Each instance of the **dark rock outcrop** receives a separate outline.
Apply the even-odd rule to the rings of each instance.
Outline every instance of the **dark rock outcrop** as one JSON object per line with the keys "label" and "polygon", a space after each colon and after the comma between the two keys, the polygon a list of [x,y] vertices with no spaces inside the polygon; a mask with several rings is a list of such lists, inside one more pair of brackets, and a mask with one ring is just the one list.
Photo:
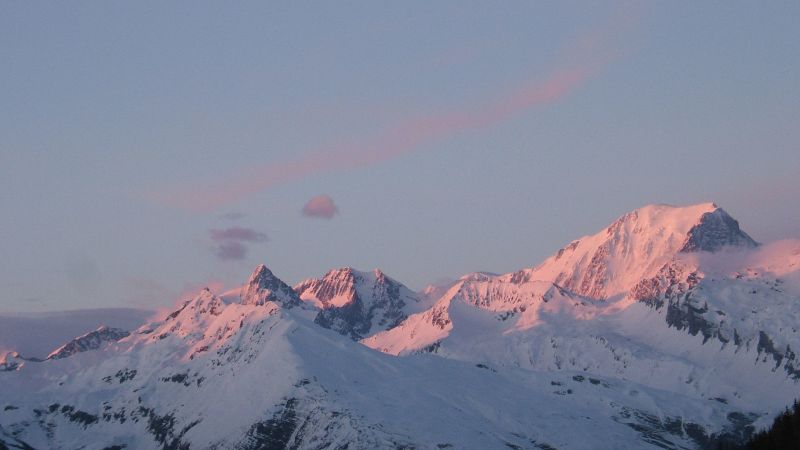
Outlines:
{"label": "dark rock outcrop", "polygon": [[47,359],[49,360],[65,358],[81,352],[98,349],[104,344],[108,342],[115,342],[130,335],[129,331],[103,326],[96,330],[76,338],[52,352],[48,355]]}
{"label": "dark rock outcrop", "polygon": [[415,298],[409,298],[412,293],[398,282],[388,277],[379,270],[369,273],[363,273],[350,268],[343,268],[328,272],[322,279],[307,280],[295,288],[301,296],[305,294],[317,300],[322,308],[315,319],[315,323],[338,332],[355,340],[361,339],[373,332],[384,330],[395,326],[408,317],[404,310],[407,301],[419,301]]}
{"label": "dark rock outcrop", "polygon": [[249,305],[262,305],[269,301],[280,304],[281,306],[289,308],[300,304],[300,299],[295,291],[289,286],[273,274],[265,265],[262,264],[256,267],[249,280],[247,286],[244,287],[240,296],[242,304]]}
{"label": "dark rock outcrop", "polygon": [[722,208],[717,208],[716,210],[703,214],[698,224],[691,228],[687,236],[687,240],[680,251],[687,252],[707,251],[712,252],[717,251],[727,246],[748,247],[755,247],[759,244],[743,231],[739,228],[739,223],[729,215]]}

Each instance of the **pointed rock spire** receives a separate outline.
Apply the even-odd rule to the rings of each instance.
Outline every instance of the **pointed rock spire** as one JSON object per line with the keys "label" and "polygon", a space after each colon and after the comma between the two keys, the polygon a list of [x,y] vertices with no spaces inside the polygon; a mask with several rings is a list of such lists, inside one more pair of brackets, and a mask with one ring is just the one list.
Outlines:
{"label": "pointed rock spire", "polygon": [[243,289],[240,295],[241,303],[247,305],[262,305],[269,301],[275,302],[287,307],[291,307],[299,304],[300,300],[297,294],[287,285],[273,274],[264,264],[260,264],[255,268],[246,285]]}

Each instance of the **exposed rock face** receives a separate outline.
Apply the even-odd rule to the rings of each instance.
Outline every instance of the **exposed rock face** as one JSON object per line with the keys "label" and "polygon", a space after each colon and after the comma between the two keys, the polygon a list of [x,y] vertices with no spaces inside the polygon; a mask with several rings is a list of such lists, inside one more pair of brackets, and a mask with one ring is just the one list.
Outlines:
{"label": "exposed rock face", "polygon": [[[795,354],[790,345],[781,346],[774,343],[769,334],[763,330],[739,329],[734,317],[727,317],[731,314],[709,305],[709,301],[714,295],[708,291],[714,286],[703,289],[704,275],[696,269],[679,262],[673,262],[664,266],[657,276],[640,282],[629,292],[632,298],[659,311],[666,306],[665,319],[668,326],[685,331],[694,336],[703,335],[703,344],[712,339],[741,348],[754,347],[759,355],[759,361],[765,363],[774,363],[775,370],[781,369],[795,379],[800,379],[800,368]],[[741,284],[740,290],[751,291],[747,280],[742,281],[743,275],[735,273],[733,279],[724,279],[727,292],[734,292],[737,284]],[[776,293],[782,292],[774,287],[770,290]]]}
{"label": "exposed rock face", "polygon": [[759,244],[743,231],[739,228],[739,223],[729,215],[722,208],[717,208],[716,210],[703,214],[698,224],[691,228],[688,234],[686,242],[681,250],[683,252],[707,251],[712,252],[719,250],[727,246],[750,247],[755,247]]}
{"label": "exposed rock face", "polygon": [[19,370],[23,367],[25,359],[20,356],[17,352],[8,352],[0,358],[0,372],[7,372]]}
{"label": "exposed rock face", "polygon": [[642,280],[633,287],[629,295],[637,301],[643,302],[653,307],[660,308],[664,305],[665,300],[672,299],[685,298],[688,296],[688,292],[696,286],[698,281],[698,274],[690,268],[674,261],[664,265],[655,277]]}
{"label": "exposed rock face", "polygon": [[725,326],[726,322],[723,313],[716,311],[711,311],[701,292],[697,292],[696,288],[703,279],[703,275],[693,268],[677,262],[673,262],[665,265],[656,277],[643,280],[632,289],[630,294],[632,298],[656,309],[667,307],[665,320],[668,326],[687,331],[691,336],[701,334],[705,342],[711,339],[717,339],[724,343],[737,339],[735,330]]}
{"label": "exposed rock face", "polygon": [[130,335],[128,331],[116,328],[111,328],[102,326],[96,330],[76,338],[55,350],[48,355],[47,359],[59,359],[68,357],[81,352],[98,349],[104,344],[108,342],[115,342]]}
{"label": "exposed rock face", "polygon": [[321,279],[307,280],[294,287],[303,300],[314,304],[321,309],[315,319],[316,323],[326,328],[332,329],[355,340],[361,339],[375,332],[384,330],[395,326],[407,317],[406,307],[419,303],[419,299],[402,284],[388,277],[377,269],[371,273],[358,271],[351,268],[343,268],[330,271]]}
{"label": "exposed rock face", "polygon": [[300,299],[295,291],[272,273],[265,265],[262,264],[256,267],[250,278],[246,287],[242,290],[241,297],[241,303],[244,305],[262,305],[269,301],[277,303],[285,307],[290,308],[300,304]]}

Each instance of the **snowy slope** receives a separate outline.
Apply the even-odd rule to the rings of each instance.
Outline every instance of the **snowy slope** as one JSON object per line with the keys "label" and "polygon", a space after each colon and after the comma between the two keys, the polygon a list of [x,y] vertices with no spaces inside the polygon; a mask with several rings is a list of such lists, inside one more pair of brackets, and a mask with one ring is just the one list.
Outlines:
{"label": "snowy slope", "polygon": [[800,348],[797,319],[800,307],[799,246],[791,241],[759,247],[728,214],[711,203],[687,207],[649,206],[624,215],[602,232],[573,242],[536,267],[498,276],[480,273],[463,276],[428,310],[411,316],[396,327],[362,340],[367,346],[395,355],[431,352],[446,358],[537,370],[577,370],[630,380],[658,388],[738,405],[773,410],[800,394],[797,383],[799,365],[793,349]]}
{"label": "snowy slope", "polygon": [[0,394],[0,441],[8,446],[99,449],[115,445],[130,448],[334,448],[348,444],[349,448],[496,448],[516,446],[523,448],[693,448],[707,443],[712,436],[730,433],[758,418],[758,412],[742,411],[725,404],[676,395],[634,383],[571,372],[548,373],[473,364],[422,355],[402,359],[375,352],[312,322],[302,309],[274,302],[226,304],[207,290],[159,322],[143,327],[110,347],[71,355],[67,358],[28,364],[20,370],[1,373],[4,388]]}

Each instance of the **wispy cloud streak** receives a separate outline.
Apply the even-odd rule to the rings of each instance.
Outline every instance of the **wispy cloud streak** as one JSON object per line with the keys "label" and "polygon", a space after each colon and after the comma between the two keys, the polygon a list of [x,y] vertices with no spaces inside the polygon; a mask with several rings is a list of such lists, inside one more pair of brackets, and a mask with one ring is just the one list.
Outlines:
{"label": "wispy cloud streak", "polygon": [[628,6],[617,11],[608,23],[582,36],[567,46],[556,69],[545,78],[525,84],[510,94],[475,109],[410,119],[370,138],[357,139],[348,144],[333,145],[295,160],[267,164],[247,171],[210,188],[192,189],[158,194],[159,199],[168,204],[196,211],[210,211],[271,187],[303,179],[318,174],[373,165],[416,150],[425,144],[463,132],[488,127],[538,107],[549,105],[565,97],[609,64],[622,50],[611,45],[628,28],[635,22],[637,15]]}

